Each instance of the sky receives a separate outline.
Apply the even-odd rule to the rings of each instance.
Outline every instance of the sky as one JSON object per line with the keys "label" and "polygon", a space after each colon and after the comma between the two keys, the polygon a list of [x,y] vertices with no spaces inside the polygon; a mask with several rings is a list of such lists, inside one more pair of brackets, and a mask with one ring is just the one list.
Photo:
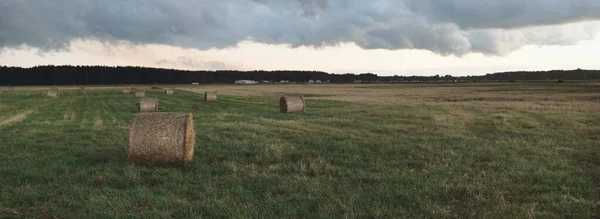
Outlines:
{"label": "sky", "polygon": [[316,70],[337,73],[352,73],[372,72],[381,75],[473,75],[504,71],[566,69],[600,69],[600,0],[323,0],[180,0],[176,1],[154,0],[0,0],[0,65],[29,67],[39,65],[84,65],[141,66],[195,70]]}

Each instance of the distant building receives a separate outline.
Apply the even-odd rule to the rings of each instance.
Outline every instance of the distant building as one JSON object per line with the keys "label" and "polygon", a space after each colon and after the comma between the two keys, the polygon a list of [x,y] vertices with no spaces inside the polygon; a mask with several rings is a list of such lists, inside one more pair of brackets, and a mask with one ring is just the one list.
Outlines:
{"label": "distant building", "polygon": [[237,84],[256,84],[259,82],[252,80],[238,80],[233,83]]}

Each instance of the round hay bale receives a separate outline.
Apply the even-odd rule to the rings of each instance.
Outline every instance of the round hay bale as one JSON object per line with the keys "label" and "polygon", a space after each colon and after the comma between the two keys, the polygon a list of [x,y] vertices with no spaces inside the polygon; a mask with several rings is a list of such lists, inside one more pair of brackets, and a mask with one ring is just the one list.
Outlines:
{"label": "round hay bale", "polygon": [[284,113],[301,112],[305,112],[306,106],[305,108],[305,103],[304,98],[300,95],[297,95],[293,96],[285,96],[281,97],[279,102],[280,106],[280,112]]}
{"label": "round hay bale", "polygon": [[205,92],[204,99],[204,101],[208,102],[209,101],[218,101],[218,96],[217,92]]}
{"label": "round hay bale", "polygon": [[59,90],[58,86],[54,86],[50,88],[50,90],[57,91]]}
{"label": "round hay bale", "polygon": [[129,126],[128,153],[128,160],[137,163],[175,163],[188,162],[193,160],[193,156],[195,141],[195,136],[193,120],[193,115],[190,113],[139,113],[134,116]]}
{"label": "round hay bale", "polygon": [[123,89],[122,93],[123,92],[125,94],[129,94],[131,91],[131,89],[126,88],[128,89]]}
{"label": "round hay bale", "polygon": [[138,105],[139,107],[139,112],[158,112],[158,99],[156,98],[145,98],[141,99]]}
{"label": "round hay bale", "polygon": [[136,91],[134,94],[135,97],[145,97],[145,91]]}
{"label": "round hay bale", "polygon": [[166,96],[167,95],[173,95],[174,94],[174,90],[172,89],[166,89],[164,91]]}
{"label": "round hay bale", "polygon": [[58,90],[52,89],[50,90],[45,92],[45,94],[46,96],[56,98],[58,95]]}

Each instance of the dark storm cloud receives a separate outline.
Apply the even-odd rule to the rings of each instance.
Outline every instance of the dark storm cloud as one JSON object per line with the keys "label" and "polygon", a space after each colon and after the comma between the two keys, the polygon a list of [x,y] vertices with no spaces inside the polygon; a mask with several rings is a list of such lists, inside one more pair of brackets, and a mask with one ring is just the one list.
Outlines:
{"label": "dark storm cloud", "polygon": [[429,17],[432,21],[439,22],[449,22],[454,23],[463,28],[469,29],[474,28],[513,28],[526,26],[560,24],[578,21],[593,20],[600,18],[600,1],[596,0],[409,0],[407,5],[413,12]]}
{"label": "dark storm cloud", "polygon": [[539,26],[571,23],[581,21],[594,21],[600,19],[600,1],[596,0],[372,0],[249,0],[209,1],[187,0],[169,1],[159,0],[1,0],[0,5],[0,47],[9,48],[25,45],[45,49],[64,48],[72,39],[89,39],[110,42],[120,40],[138,44],[164,44],[198,49],[219,48],[234,46],[241,41],[248,40],[270,44],[288,44],[294,46],[323,46],[351,42],[367,49],[426,49],[443,55],[451,54],[460,55],[473,52],[502,55],[528,44],[545,45],[567,45],[593,38],[599,29],[597,22],[579,23],[565,26]]}

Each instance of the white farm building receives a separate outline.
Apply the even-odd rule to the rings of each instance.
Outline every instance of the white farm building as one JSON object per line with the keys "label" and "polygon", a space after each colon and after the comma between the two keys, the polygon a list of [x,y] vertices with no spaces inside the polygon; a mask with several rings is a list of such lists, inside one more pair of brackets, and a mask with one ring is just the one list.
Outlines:
{"label": "white farm building", "polygon": [[233,83],[237,84],[258,84],[258,82],[253,80],[238,80]]}

